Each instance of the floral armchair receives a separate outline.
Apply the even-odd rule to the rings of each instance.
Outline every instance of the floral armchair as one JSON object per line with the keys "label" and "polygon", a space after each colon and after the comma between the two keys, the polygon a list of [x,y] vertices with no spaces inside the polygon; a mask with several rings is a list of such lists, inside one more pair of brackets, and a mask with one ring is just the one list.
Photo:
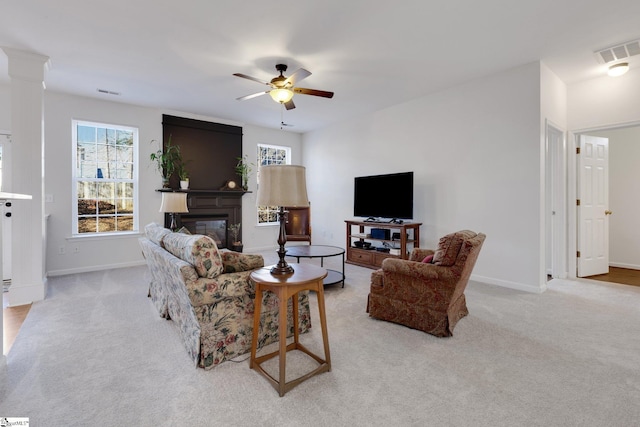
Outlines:
{"label": "floral armchair", "polygon": [[441,237],[438,247],[435,251],[426,249],[414,248],[408,260],[388,258],[383,261],[382,268],[372,273],[367,310],[371,317],[400,324],[441,337],[451,336],[454,328],[458,321],[468,314],[464,291],[486,236],[469,230],[464,230]]}

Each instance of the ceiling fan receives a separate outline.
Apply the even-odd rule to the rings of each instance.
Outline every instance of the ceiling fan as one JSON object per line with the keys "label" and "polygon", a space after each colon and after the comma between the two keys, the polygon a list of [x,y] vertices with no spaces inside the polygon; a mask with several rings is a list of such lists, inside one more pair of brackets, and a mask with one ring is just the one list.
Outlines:
{"label": "ceiling fan", "polygon": [[296,107],[292,100],[294,93],[317,96],[328,98],[332,98],[334,94],[333,92],[305,88],[295,87],[296,83],[311,75],[312,73],[302,68],[297,70],[287,78],[282,74],[289,68],[284,64],[277,64],[275,68],[281,74],[274,78],[269,82],[265,82],[259,79],[240,73],[235,73],[232,75],[251,80],[271,87],[268,90],[237,98],[237,100],[244,100],[249,99],[269,93],[273,100],[284,105],[288,111]]}

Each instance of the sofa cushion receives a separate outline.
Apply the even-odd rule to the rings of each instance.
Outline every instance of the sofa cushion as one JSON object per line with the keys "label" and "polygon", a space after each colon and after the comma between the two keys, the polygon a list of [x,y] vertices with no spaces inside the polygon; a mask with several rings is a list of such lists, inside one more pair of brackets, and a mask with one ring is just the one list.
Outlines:
{"label": "sofa cushion", "polygon": [[201,235],[189,235],[182,233],[169,233],[164,237],[163,242],[164,248],[173,255],[193,265],[196,271],[200,277],[211,278],[215,278],[223,272],[223,263],[216,244],[210,237]]}
{"label": "sofa cushion", "polygon": [[475,233],[465,230],[449,234],[440,238],[437,249],[436,249],[433,260],[433,264],[443,266],[451,266],[455,263],[456,259],[464,241],[475,236]]}
{"label": "sofa cushion", "polygon": [[168,229],[167,229],[156,223],[150,223],[145,226],[145,236],[154,243],[160,246],[162,246],[163,239],[166,235],[172,232]]}

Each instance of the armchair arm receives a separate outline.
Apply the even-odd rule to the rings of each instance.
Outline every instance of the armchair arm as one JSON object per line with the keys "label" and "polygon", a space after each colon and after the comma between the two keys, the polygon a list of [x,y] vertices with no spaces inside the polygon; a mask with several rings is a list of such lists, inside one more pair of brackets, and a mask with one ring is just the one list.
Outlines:
{"label": "armchair arm", "polygon": [[264,265],[264,260],[261,255],[251,254],[246,254],[229,251],[221,251],[221,256],[224,269],[224,273],[230,273],[248,271],[263,267]]}
{"label": "armchair arm", "polygon": [[457,278],[451,268],[418,262],[406,260],[388,258],[384,260],[382,265],[383,275],[383,286],[377,291],[392,298],[405,300],[414,302],[426,298],[434,298],[438,300],[444,299],[453,292]]}
{"label": "armchair arm", "polygon": [[388,258],[383,261],[382,268],[385,274],[398,274],[420,280],[429,281],[437,280],[440,281],[448,281],[453,279],[453,275],[450,268],[414,261],[391,258]]}
{"label": "armchair arm", "polygon": [[225,298],[243,297],[247,295],[253,295],[255,291],[254,283],[249,279],[250,271],[222,274],[212,279],[199,277],[195,280],[188,281],[186,285],[187,291],[192,304],[195,307],[215,303]]}

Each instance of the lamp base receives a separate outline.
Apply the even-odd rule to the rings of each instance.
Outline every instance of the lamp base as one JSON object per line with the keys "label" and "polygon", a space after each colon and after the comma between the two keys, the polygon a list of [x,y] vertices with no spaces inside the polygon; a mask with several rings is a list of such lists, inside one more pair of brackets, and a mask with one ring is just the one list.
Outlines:
{"label": "lamp base", "polygon": [[279,264],[274,266],[273,266],[270,271],[271,275],[286,275],[294,273],[294,268],[290,265],[280,266]]}
{"label": "lamp base", "polygon": [[285,260],[286,252],[285,246],[286,242],[285,221],[286,210],[281,206],[278,212],[280,226],[278,242],[279,246],[279,250],[277,252],[279,256],[279,261],[270,271],[272,275],[283,275],[292,274],[294,271],[293,267],[287,264]]}

